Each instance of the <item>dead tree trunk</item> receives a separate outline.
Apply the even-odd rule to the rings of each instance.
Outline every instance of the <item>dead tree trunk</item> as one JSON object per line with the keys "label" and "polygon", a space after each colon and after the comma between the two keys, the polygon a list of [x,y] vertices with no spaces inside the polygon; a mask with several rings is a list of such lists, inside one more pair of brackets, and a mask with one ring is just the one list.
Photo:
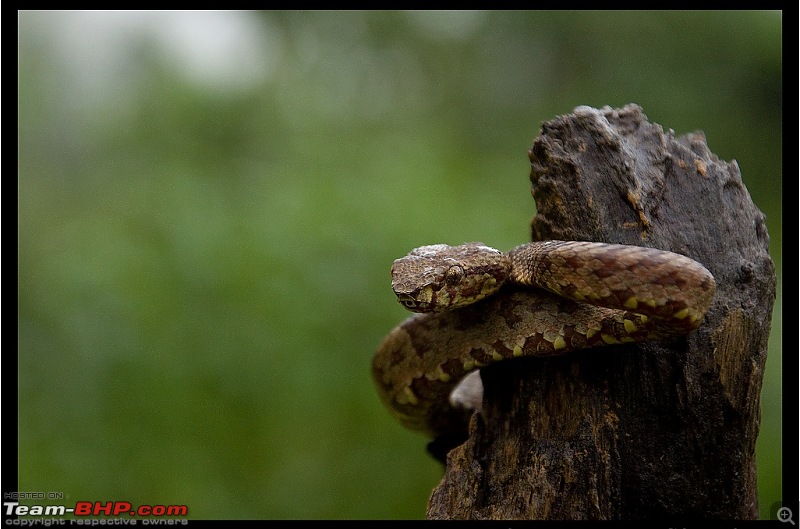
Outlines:
{"label": "dead tree trunk", "polygon": [[484,411],[471,419],[469,440],[449,453],[445,477],[431,496],[428,518],[488,519],[633,519],[675,517],[746,519],[758,517],[755,450],[760,418],[760,395],[776,283],[773,264],[767,252],[768,236],[763,215],[752,203],[736,164],[721,161],[709,151],[702,132],[677,138],[648,121],[638,106],[630,105],[622,109],[578,107],[573,113],[545,123],[530,152],[532,191],[539,211],[532,221],[533,238],[598,241],[648,246],[684,254],[704,264],[716,276],[717,294],[703,325],[687,337],[667,341],[590,350],[558,358],[510,360],[484,370]]}

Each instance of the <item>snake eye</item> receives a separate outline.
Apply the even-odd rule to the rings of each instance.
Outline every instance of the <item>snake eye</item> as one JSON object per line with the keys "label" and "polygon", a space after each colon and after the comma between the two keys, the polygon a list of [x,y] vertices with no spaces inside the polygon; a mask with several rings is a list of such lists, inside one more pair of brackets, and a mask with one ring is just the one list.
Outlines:
{"label": "snake eye", "polygon": [[461,266],[457,265],[453,265],[446,271],[445,276],[445,281],[448,285],[453,286],[457,285],[461,282],[465,275],[465,271]]}

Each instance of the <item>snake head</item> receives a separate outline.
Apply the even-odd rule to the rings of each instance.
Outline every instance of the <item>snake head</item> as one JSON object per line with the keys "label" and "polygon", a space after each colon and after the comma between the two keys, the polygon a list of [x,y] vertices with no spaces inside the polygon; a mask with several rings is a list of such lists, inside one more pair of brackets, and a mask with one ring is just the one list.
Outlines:
{"label": "snake head", "polygon": [[450,246],[441,244],[418,247],[407,255],[394,261],[392,268],[392,288],[401,304],[411,311],[418,312],[435,312],[456,308],[473,303],[495,293],[501,286],[510,273],[510,261],[506,254],[480,243],[470,243],[458,246]]}

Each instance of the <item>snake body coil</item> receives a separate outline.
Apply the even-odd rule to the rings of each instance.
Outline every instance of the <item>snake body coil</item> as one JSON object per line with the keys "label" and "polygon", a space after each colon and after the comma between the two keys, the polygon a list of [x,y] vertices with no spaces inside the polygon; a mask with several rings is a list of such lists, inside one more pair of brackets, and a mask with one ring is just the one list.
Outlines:
{"label": "snake body coil", "polygon": [[[392,286],[400,302],[411,310],[428,314],[416,314],[392,330],[380,344],[373,359],[372,373],[382,400],[403,425],[436,436],[463,430],[471,411],[450,400],[454,388],[468,373],[494,362],[521,356],[553,356],[576,350],[630,342],[662,339],[689,333],[701,323],[716,289],[713,275],[699,263],[676,253],[642,247],[578,241],[546,241],[524,244],[505,254],[476,242],[454,247],[443,245],[422,246],[394,263],[392,270]],[[517,286],[498,292],[503,285]]]}

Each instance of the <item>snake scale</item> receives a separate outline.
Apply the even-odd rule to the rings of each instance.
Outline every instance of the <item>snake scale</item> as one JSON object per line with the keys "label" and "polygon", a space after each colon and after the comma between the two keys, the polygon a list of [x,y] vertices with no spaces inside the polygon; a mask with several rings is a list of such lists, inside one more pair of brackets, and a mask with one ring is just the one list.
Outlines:
{"label": "snake scale", "polygon": [[416,313],[393,329],[381,342],[373,358],[372,374],[382,401],[399,421],[408,428],[439,437],[464,430],[470,414],[481,402],[466,403],[453,392],[459,382],[472,372],[491,363],[517,357],[544,357],[607,345],[663,339],[689,333],[701,323],[716,289],[713,275],[699,263],[680,254],[644,247],[579,241],[544,241],[525,244],[505,253],[476,242],[458,246],[437,245],[421,246],[392,265],[392,287],[400,303]]}

